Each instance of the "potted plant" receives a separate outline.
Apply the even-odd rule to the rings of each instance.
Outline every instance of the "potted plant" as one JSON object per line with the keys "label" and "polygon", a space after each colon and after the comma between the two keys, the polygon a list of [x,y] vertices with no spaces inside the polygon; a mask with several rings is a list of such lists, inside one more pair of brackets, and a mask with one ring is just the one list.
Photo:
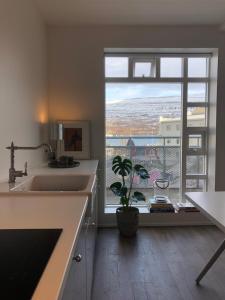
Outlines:
{"label": "potted plant", "polygon": [[115,174],[121,176],[121,182],[118,181],[111,184],[110,189],[116,196],[120,197],[120,203],[122,206],[117,208],[116,212],[117,220],[117,225],[122,236],[131,237],[135,235],[137,231],[139,222],[139,210],[137,207],[133,207],[132,202],[145,201],[145,196],[140,192],[136,191],[132,192],[134,177],[136,175],[143,179],[149,178],[148,172],[143,166],[139,164],[133,165],[131,160],[126,158],[123,160],[121,156],[117,156],[113,158],[112,165],[112,169]]}

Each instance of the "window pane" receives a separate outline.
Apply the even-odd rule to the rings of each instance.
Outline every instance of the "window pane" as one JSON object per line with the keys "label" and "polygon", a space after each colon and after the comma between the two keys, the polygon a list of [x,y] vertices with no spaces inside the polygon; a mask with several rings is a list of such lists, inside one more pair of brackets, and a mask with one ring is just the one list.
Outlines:
{"label": "window pane", "polygon": [[[146,180],[142,180],[136,175],[134,179],[134,189],[143,193],[147,199],[153,196],[153,183],[156,178],[167,178],[170,182],[170,196],[172,201],[179,199],[181,182],[180,177],[180,162],[181,144],[180,140],[181,132],[181,107],[182,87],[182,83],[106,83],[106,89],[105,93],[106,97],[106,204],[119,204],[119,198],[114,196],[109,187],[114,181],[118,181],[118,177],[112,172],[112,160],[114,156],[119,155],[130,158],[134,163],[141,164],[148,170],[150,178]],[[142,204],[146,206],[146,202],[138,202],[138,205]]]}
{"label": "window pane", "polygon": [[209,59],[205,58],[201,58],[197,57],[199,58],[188,58],[188,77],[206,77],[208,76],[207,67],[208,64],[207,61]]}
{"label": "window pane", "polygon": [[182,58],[175,58],[168,57],[164,58],[161,58],[160,61],[160,76],[163,77],[182,77]]}
{"label": "window pane", "polygon": [[181,93],[182,88],[181,84],[161,83],[106,83],[105,87],[106,103],[106,131],[107,135],[123,135],[127,136],[134,135],[155,135],[176,136],[180,136],[181,120]]}
{"label": "window pane", "polygon": [[207,110],[205,107],[188,107],[187,110],[187,127],[205,127],[207,124],[207,118],[206,114]]}
{"label": "window pane", "polygon": [[190,179],[186,180],[186,192],[198,192],[205,191],[206,189],[206,180],[202,179]]}
{"label": "window pane", "polygon": [[105,77],[128,77],[128,57],[106,57],[105,60]]}
{"label": "window pane", "polygon": [[188,83],[188,102],[204,102],[208,101],[207,96],[207,85],[204,83]]}
{"label": "window pane", "polygon": [[152,62],[135,62],[134,67],[134,77],[154,77],[155,75],[155,70],[154,66]]}
{"label": "window pane", "polygon": [[201,149],[202,147],[202,135],[200,134],[190,134],[188,137],[188,148],[191,149]]}
{"label": "window pane", "polygon": [[205,156],[201,155],[189,155],[191,156],[187,156],[186,165],[186,174],[189,175],[205,175],[206,169],[206,160]]}

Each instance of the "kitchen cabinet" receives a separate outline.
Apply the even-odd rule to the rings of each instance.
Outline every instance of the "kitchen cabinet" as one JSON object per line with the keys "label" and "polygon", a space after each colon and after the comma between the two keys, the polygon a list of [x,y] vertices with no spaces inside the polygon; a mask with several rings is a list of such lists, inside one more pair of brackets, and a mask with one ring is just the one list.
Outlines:
{"label": "kitchen cabinet", "polygon": [[95,248],[97,232],[97,189],[96,186],[92,194],[92,212],[91,216],[86,216],[82,224],[76,248],[74,252],[73,258],[63,293],[62,300],[91,300],[94,266],[95,252]]}
{"label": "kitchen cabinet", "polygon": [[87,282],[86,275],[87,277],[86,266],[86,241],[87,225],[87,221],[86,218],[82,224],[82,227],[80,231],[78,242],[75,250],[73,256],[69,272],[63,294],[62,300],[86,300],[87,298]]}

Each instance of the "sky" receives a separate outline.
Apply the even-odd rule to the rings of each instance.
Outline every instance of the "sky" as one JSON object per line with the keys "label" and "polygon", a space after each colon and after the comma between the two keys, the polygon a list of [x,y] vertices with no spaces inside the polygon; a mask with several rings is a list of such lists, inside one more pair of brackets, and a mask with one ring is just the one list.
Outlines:
{"label": "sky", "polygon": [[[108,104],[117,102],[123,100],[128,99],[152,97],[170,97],[172,96],[177,97],[181,96],[181,84],[161,83],[107,83],[105,88],[106,102]],[[105,73],[106,77],[128,77],[128,57],[106,57],[105,64]],[[160,72],[163,77],[181,77],[182,62],[182,58],[161,58],[161,67]],[[188,75],[192,77],[203,77],[206,73],[206,58],[188,58]],[[188,89],[188,94],[191,96],[196,96],[204,98],[206,93],[206,85],[203,83],[190,83]],[[137,76],[143,73],[144,74],[149,71],[152,65],[151,62],[143,63],[137,62],[138,71]]]}
{"label": "sky", "polygon": [[[106,83],[105,91],[106,93],[106,104],[114,103],[118,101],[129,99],[141,98],[156,97],[168,97],[172,96],[179,97],[181,96],[181,84],[156,83]],[[189,87],[189,95],[192,96],[204,97],[205,93],[205,84],[203,83],[193,84]]]}

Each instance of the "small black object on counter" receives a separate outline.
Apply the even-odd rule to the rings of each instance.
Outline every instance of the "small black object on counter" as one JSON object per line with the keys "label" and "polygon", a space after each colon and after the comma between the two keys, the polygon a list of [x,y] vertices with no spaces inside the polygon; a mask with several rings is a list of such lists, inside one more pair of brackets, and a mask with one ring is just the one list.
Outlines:
{"label": "small black object on counter", "polygon": [[58,160],[57,159],[51,160],[48,164],[49,167],[54,168],[69,168],[78,167],[80,164],[80,162],[73,160],[75,159],[71,156],[60,156]]}

